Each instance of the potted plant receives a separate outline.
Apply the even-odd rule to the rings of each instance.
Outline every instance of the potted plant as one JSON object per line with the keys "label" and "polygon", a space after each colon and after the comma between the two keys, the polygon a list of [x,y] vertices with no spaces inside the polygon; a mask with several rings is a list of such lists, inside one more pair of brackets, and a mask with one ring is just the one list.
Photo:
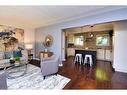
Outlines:
{"label": "potted plant", "polygon": [[10,63],[13,64],[15,63],[15,60],[12,56],[10,59]]}
{"label": "potted plant", "polygon": [[19,65],[20,63],[20,57],[15,57],[15,65]]}

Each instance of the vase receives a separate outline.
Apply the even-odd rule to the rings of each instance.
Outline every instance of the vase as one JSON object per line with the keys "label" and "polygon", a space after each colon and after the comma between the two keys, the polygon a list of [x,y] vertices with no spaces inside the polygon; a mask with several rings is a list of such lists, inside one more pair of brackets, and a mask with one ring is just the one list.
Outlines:
{"label": "vase", "polygon": [[15,62],[15,60],[10,60],[10,64],[14,64]]}
{"label": "vase", "polygon": [[17,66],[21,63],[18,61],[17,60],[14,64],[16,65],[14,66]]}

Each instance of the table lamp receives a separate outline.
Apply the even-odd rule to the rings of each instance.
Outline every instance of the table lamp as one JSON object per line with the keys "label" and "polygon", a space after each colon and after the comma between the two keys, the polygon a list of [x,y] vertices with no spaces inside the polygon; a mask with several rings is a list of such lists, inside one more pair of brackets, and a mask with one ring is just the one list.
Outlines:
{"label": "table lamp", "polygon": [[31,50],[33,49],[33,44],[29,43],[27,44],[25,44],[25,48],[27,49],[28,53],[28,57],[33,56],[33,54],[31,54]]}

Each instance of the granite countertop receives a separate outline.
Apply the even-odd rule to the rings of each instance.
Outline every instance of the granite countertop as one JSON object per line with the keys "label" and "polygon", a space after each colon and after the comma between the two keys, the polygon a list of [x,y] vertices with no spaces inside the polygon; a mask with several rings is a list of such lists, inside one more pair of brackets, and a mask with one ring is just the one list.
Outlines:
{"label": "granite countertop", "polygon": [[70,48],[77,50],[81,50],[94,51],[98,51],[95,49],[90,49],[92,48],[86,49],[87,48],[82,48],[78,47],[80,48],[76,47],[67,47]]}
{"label": "granite countertop", "polygon": [[75,48],[75,50],[81,50],[92,51],[96,51],[96,49],[85,49]]}

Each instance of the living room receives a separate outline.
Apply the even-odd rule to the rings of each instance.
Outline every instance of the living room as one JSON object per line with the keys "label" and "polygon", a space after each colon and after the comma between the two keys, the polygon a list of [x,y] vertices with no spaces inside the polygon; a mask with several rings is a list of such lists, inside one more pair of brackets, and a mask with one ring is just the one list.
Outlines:
{"label": "living room", "polygon": [[[0,83],[2,89],[15,89],[13,90],[20,89],[55,89],[126,89],[127,87],[126,83],[127,69],[126,59],[127,53],[126,44],[123,45],[123,43],[126,43],[126,39],[127,35],[126,31],[127,17],[127,6],[5,6],[1,6],[0,9],[1,13],[0,18],[1,22],[0,27],[1,46],[0,51],[2,55],[4,51],[4,57],[1,57],[0,62],[2,68],[1,72],[5,71],[4,75],[1,76],[0,79],[5,80]],[[87,64],[86,65],[78,63],[74,63],[75,54],[70,57],[66,57],[65,46],[65,36],[63,31],[67,29],[78,27],[95,26],[99,24],[104,24],[107,23],[113,23],[108,26],[111,26],[114,34],[114,43],[112,47],[113,51],[112,63],[108,62],[104,60],[95,62],[98,63],[94,66]],[[3,61],[7,51],[14,51],[12,55],[7,58],[6,61]],[[15,43],[12,39],[12,42],[8,44],[11,38],[15,38],[19,41]],[[20,57],[20,62],[17,63],[17,60],[19,60],[19,56],[21,57],[21,53],[26,56],[22,59]],[[20,50],[25,52],[14,52],[16,49]],[[92,27],[92,31],[90,28],[89,30],[94,32],[95,31]],[[51,66],[46,64],[51,63]],[[85,49],[89,49],[86,46]],[[3,85],[6,88],[2,88]],[[103,67],[100,69],[101,65]],[[98,70],[97,66],[99,68],[99,72]],[[104,71],[106,71],[107,75]],[[9,55],[9,53],[6,54]]]}

